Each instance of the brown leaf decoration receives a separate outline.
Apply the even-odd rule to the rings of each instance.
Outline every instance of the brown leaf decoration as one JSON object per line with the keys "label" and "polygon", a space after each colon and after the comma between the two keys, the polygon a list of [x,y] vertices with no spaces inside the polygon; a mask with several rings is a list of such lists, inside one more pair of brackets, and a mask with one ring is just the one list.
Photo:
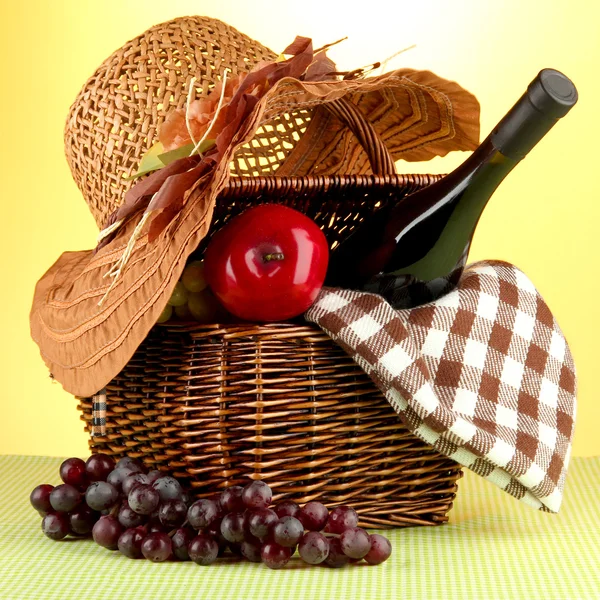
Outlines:
{"label": "brown leaf decoration", "polygon": [[299,79],[310,65],[313,60],[313,56],[312,39],[297,36],[294,42],[284,50],[283,54],[292,54],[293,57],[283,62],[277,63],[277,70],[268,76],[268,82],[270,88],[278,81],[284,77],[293,77]]}
{"label": "brown leaf decoration", "polygon": [[304,77],[304,81],[324,81],[334,79],[336,78],[336,64],[326,55],[325,51],[317,53],[313,61],[307,69]]}
{"label": "brown leaf decoration", "polygon": [[[147,199],[159,191],[170,177],[179,173],[187,171],[198,163],[200,156],[193,156],[180,159],[159,170],[155,171],[143,180],[133,187],[126,193],[124,203],[115,211],[111,215],[105,225],[106,229],[118,221],[125,221],[142,209],[147,206]],[[98,244],[96,248],[96,252],[108,244],[113,239],[114,233],[103,238]]]}
{"label": "brown leaf decoration", "polygon": [[[194,167],[184,172],[175,174],[168,178],[160,189],[152,199],[145,212],[153,212],[158,213],[166,211],[165,215],[172,215],[171,218],[177,214],[183,205],[183,199],[185,194],[199,178],[209,170],[214,161],[208,157],[206,157]],[[165,221],[166,217],[164,214],[159,222],[161,226],[155,223],[157,216],[153,217],[149,234],[149,242],[152,242],[164,229],[171,219]],[[176,209],[175,211],[168,209]]]}
{"label": "brown leaf decoration", "polygon": [[249,94],[243,94],[238,98],[234,98],[228,108],[227,119],[227,125],[223,128],[221,132],[217,137],[216,141],[217,155],[221,156],[230,143],[234,135],[239,129],[241,124],[257,103],[259,99]]}
{"label": "brown leaf decoration", "polygon": [[[210,137],[215,138],[226,123],[226,111],[222,111],[216,116],[217,107],[223,92],[223,107],[227,105],[247,74],[245,72],[227,78],[224,91],[222,81],[218,81],[206,97],[194,100],[189,104],[188,115],[190,128],[195,140],[202,139],[210,125]],[[171,112],[159,128],[158,138],[168,152],[192,142],[186,119],[186,111],[183,107]]]}
{"label": "brown leaf decoration", "polygon": [[301,36],[296,36],[293,42],[287,47],[283,51],[283,55],[296,55],[304,53],[308,49],[312,50],[312,40],[313,39]]}
{"label": "brown leaf decoration", "polygon": [[186,171],[198,164],[200,157],[196,155],[194,156],[182,158],[155,172],[129,190],[125,196],[125,203],[116,211],[116,220],[127,218],[129,216],[139,208],[139,204],[143,199],[156,193],[160,190],[168,179],[172,176]]}
{"label": "brown leaf decoration", "polygon": [[[152,217],[148,240],[152,242],[178,213],[183,205],[183,196],[201,176],[218,163],[247,118],[251,114],[262,97],[278,81],[285,77],[300,78],[313,62],[312,39],[298,36],[291,45],[284,50],[284,54],[293,55],[289,59],[279,62],[272,62],[260,65],[256,69],[237,81],[237,88],[234,92],[227,84],[225,94],[233,93],[232,97],[217,116],[218,121],[216,146],[200,158],[190,156],[190,162],[185,163],[177,161],[155,173],[129,190],[124,205],[119,209],[116,220],[127,218],[141,207],[146,197],[155,195],[144,211],[158,213]],[[168,123],[169,128],[165,130],[163,142],[166,148],[170,140],[182,140],[182,144],[190,140],[182,130],[181,120],[185,123],[185,115],[180,109]],[[216,88],[211,94],[211,102],[197,101],[199,114],[214,109],[216,105]],[[327,66],[323,51],[314,69]],[[203,115],[201,124],[206,127],[207,123]],[[166,173],[162,172],[171,169]]]}
{"label": "brown leaf decoration", "polygon": [[160,234],[169,224],[181,210],[183,206],[183,196],[179,196],[167,206],[153,217],[148,233],[148,240],[150,243],[157,239]]}

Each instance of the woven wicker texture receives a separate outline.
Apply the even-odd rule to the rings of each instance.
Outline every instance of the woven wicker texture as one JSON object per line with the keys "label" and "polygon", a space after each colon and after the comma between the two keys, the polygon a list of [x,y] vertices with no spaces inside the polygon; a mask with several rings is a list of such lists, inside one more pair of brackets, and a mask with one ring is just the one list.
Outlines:
{"label": "woven wicker texture", "polygon": [[[310,325],[277,324],[270,326],[188,326],[156,327],[124,370],[108,387],[107,436],[91,440],[91,450],[140,457],[151,468],[170,469],[194,487],[198,497],[205,497],[224,487],[247,483],[250,477],[264,480],[272,486],[276,500],[288,498],[302,503],[316,499],[330,506],[350,504],[358,510],[363,525],[382,527],[444,523],[455,496],[460,466],[443,457],[408,432],[393,409],[354,362],[325,335]],[[80,407],[89,426],[91,419],[91,401],[82,401]]]}
{"label": "woven wicker texture", "polygon": [[[444,523],[456,493],[460,469],[455,462],[443,457],[412,435],[366,374],[316,326],[300,323],[285,323],[262,326],[231,324],[207,326],[179,323],[155,327],[122,372],[107,387],[106,436],[90,438],[91,450],[141,457],[149,466],[175,470],[195,487],[199,496],[207,496],[221,488],[259,478],[269,482],[279,499],[293,498],[302,502],[317,499],[331,506],[350,503],[358,509],[363,525],[382,527]],[[302,210],[322,226],[332,247],[347,236],[373,206],[384,205],[437,179],[429,175],[234,178],[218,199],[208,239],[227,220],[250,205],[277,200]],[[88,432],[92,424],[92,400],[82,398],[80,405]]]}
{"label": "woven wicker texture", "polygon": [[[140,157],[156,141],[157,131],[169,111],[185,106],[187,91],[192,77],[197,77],[197,96],[206,95],[216,82],[215,72],[220,75],[227,69],[232,75],[249,70],[260,61],[273,59],[276,55],[264,46],[220,21],[205,17],[196,16],[176,19],[153,27],[124,45],[106,59],[86,83],[72,105],[65,128],[65,152],[72,174],[100,229],[104,226],[108,216],[119,205],[133,182],[123,179],[137,171]],[[303,110],[273,120],[268,126],[258,131],[252,143],[240,149],[232,164],[232,171],[239,175],[254,175],[271,174],[293,147],[310,118],[310,111]]]}
{"label": "woven wicker texture", "polygon": [[397,202],[404,196],[436,181],[441,176],[424,174],[362,175],[307,177],[273,177],[235,178],[230,180],[216,203],[209,232],[196,252],[201,255],[213,234],[225,224],[227,220],[251,206],[264,203],[275,202],[289,206],[304,213],[316,222],[326,235],[330,248],[334,248],[353,231],[374,208]]}

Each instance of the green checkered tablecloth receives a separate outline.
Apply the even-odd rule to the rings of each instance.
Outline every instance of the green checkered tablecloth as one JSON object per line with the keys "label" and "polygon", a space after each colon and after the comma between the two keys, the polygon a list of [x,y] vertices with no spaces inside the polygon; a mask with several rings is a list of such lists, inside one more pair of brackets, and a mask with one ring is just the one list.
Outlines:
{"label": "green checkered tablecloth", "polygon": [[573,459],[570,469],[563,506],[558,516],[534,511],[470,472],[460,481],[457,501],[450,515],[450,523],[440,527],[419,527],[385,532],[393,543],[393,555],[385,564],[375,567],[363,564],[337,569],[305,566],[297,556],[283,570],[273,571],[259,564],[220,561],[205,568],[189,562],[155,564],[145,560],[133,561],[97,546],[90,540],[52,542],[40,532],[40,519],[27,502],[30,491],[39,483],[58,483],[59,458],[12,456],[0,456],[0,600],[93,599],[170,600],[236,598],[333,599],[354,600],[438,598],[449,599],[600,599],[600,458]]}

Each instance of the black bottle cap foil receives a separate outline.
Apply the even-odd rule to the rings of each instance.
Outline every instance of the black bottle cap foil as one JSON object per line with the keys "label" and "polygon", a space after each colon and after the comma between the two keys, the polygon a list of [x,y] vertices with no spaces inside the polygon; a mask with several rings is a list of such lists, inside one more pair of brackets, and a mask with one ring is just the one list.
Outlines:
{"label": "black bottle cap foil", "polygon": [[494,144],[503,155],[516,160],[521,160],[544,136],[556,123],[561,118],[565,116],[578,100],[578,93],[572,81],[559,71],[552,69],[543,69],[529,85],[526,92],[501,121],[494,130],[491,136]]}
{"label": "black bottle cap foil", "polygon": [[552,118],[557,119],[565,116],[578,100],[578,95],[577,90],[571,80],[559,71],[552,69],[543,69],[528,87],[528,95],[531,102],[535,108],[545,115]]}

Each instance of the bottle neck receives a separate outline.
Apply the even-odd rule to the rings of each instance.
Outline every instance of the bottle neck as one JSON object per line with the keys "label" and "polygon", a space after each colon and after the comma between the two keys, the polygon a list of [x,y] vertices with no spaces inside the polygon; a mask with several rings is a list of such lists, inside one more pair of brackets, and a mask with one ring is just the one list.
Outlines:
{"label": "bottle neck", "polygon": [[490,134],[472,154],[469,158],[456,169],[442,179],[431,185],[408,196],[392,209],[391,219],[389,223],[389,234],[385,237],[391,237],[392,231],[396,244],[412,229],[427,219],[433,214],[449,203],[455,202],[458,197],[466,195],[469,189],[475,185],[476,193],[480,200],[477,204],[484,203],[481,210],[493,192],[502,180],[519,161],[504,156],[498,149],[494,143],[493,134]]}
{"label": "bottle neck", "polygon": [[577,102],[578,95],[575,87],[571,81],[561,73],[552,69],[543,69],[530,84],[524,94],[498,124],[491,135],[494,144],[503,155],[514,159],[521,160]]}
{"label": "bottle neck", "polygon": [[517,160],[522,160],[556,123],[557,119],[548,116],[536,110],[528,95],[524,94],[522,98],[511,109],[494,129],[489,138],[497,149],[505,156]]}
{"label": "bottle neck", "polygon": [[[428,216],[434,214],[446,205],[451,212],[448,219],[435,242],[433,240],[427,253],[414,262],[399,268],[384,270],[398,274],[408,274],[422,281],[429,281],[444,276],[453,270],[468,246],[470,242],[480,217],[494,191],[513,168],[518,164],[519,160],[505,156],[498,149],[494,143],[492,133],[462,165],[442,180],[412,195],[411,200],[411,208],[422,211],[423,218],[413,219],[395,235],[399,249],[401,239],[412,229],[422,223],[426,228]],[[406,215],[406,207],[398,204],[398,214]]]}

